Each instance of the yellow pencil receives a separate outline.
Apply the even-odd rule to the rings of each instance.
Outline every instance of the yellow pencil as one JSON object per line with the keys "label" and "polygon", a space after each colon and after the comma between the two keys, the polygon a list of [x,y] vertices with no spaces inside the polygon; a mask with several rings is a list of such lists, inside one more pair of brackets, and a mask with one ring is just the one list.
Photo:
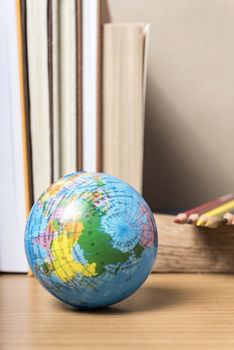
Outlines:
{"label": "yellow pencil", "polygon": [[216,208],[205,213],[200,217],[196,224],[198,226],[205,226],[207,222],[208,219],[212,217],[221,216],[227,212],[234,209],[234,200],[232,200],[220,206],[216,207]]}

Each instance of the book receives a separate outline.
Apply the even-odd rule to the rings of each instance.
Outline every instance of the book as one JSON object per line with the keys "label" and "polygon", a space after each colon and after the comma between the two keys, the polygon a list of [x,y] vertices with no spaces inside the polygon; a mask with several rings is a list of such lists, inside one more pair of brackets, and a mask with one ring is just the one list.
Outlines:
{"label": "book", "polygon": [[33,186],[32,163],[32,150],[30,128],[30,106],[29,95],[28,72],[27,49],[26,22],[26,0],[17,0],[16,3],[17,30],[18,37],[19,67],[20,92],[21,100],[21,108],[22,124],[24,157],[25,179],[25,187],[27,202],[27,208],[26,213],[28,214],[30,210],[33,203]]}
{"label": "book", "polygon": [[[233,147],[234,111],[234,101],[233,96],[230,92],[234,83],[234,67],[229,59],[233,57],[234,49],[232,42],[234,23],[230,15],[233,11],[233,3],[227,0],[221,1],[204,2],[199,7],[196,0],[180,1],[124,0],[126,1],[106,0],[110,22],[149,22],[151,27],[149,45],[144,152],[144,195],[154,211],[175,212],[183,208],[190,208],[226,193],[233,191],[233,176],[228,174],[234,174],[234,157],[232,153],[230,162],[230,151]],[[226,25],[221,27],[216,24],[218,19]],[[199,27],[193,24],[199,22]]]}
{"label": "book", "polygon": [[59,103],[60,99],[59,78],[60,61],[59,54],[59,9],[59,0],[52,0],[48,2],[47,9],[47,29],[48,61],[49,83],[49,102],[50,124],[51,131],[50,134],[51,158],[52,166],[52,181],[55,181],[59,179],[61,175],[61,157],[60,128],[61,128]]}
{"label": "book", "polygon": [[81,159],[82,133],[81,127],[82,123],[82,113],[81,54],[81,1],[71,0],[65,0],[61,2],[57,0],[44,0],[39,2],[31,1],[26,1],[27,21],[27,47],[30,105],[30,116],[32,147],[32,156],[34,200],[53,182],[64,175],[81,169],[82,165]]}
{"label": "book", "polygon": [[[8,226],[6,232],[10,231],[6,237],[0,233],[1,246],[5,248],[15,241],[15,247],[20,246],[19,252],[15,253],[14,246],[9,257],[1,253],[0,270],[22,272],[27,270],[27,264],[24,256],[23,241],[23,234],[25,223],[25,217],[28,213],[33,203],[50,184],[65,174],[83,169],[82,158],[84,157],[87,170],[100,170],[101,152],[101,138],[100,134],[101,124],[101,60],[101,1],[82,2],[81,0],[65,0],[61,2],[57,0],[43,0],[39,2],[27,0],[17,0],[17,29],[14,23],[16,17],[16,10],[14,1],[10,0],[8,4],[0,4],[4,10],[1,15],[7,17],[12,16],[7,27],[5,19],[1,22],[5,25],[2,31],[3,41],[2,67],[7,67],[8,76],[4,73],[0,88],[4,91],[5,101],[4,114],[8,117],[4,125],[4,136],[2,140],[2,148],[7,144],[7,150],[2,163],[7,164],[8,174],[3,171],[2,176],[3,182],[10,181],[10,194],[6,188],[3,196],[4,202],[3,219],[1,218],[2,229],[10,219],[11,206],[18,218]],[[18,35],[19,66],[15,67],[16,62],[11,57],[17,57],[15,35]],[[19,88],[14,88],[14,74],[19,80]],[[85,100],[85,127],[83,128],[83,110],[82,105]],[[91,71],[87,63],[82,71],[85,56],[92,67]],[[82,41],[85,37],[86,44],[82,51]],[[87,130],[85,142],[83,136],[83,129]],[[19,120],[14,120],[20,116],[22,120],[19,129]],[[84,85],[88,88],[83,95],[82,90]],[[20,253],[22,258],[21,263],[17,257]],[[84,76],[85,84],[81,83]]]}
{"label": "book", "polygon": [[61,124],[60,128],[61,144],[61,172],[60,176],[77,171],[77,110],[76,97],[77,99],[76,82],[77,77],[76,72],[76,13],[76,9],[75,0],[64,0],[59,3],[59,57],[60,61],[59,66],[59,98],[60,118]]}
{"label": "book", "polygon": [[82,2],[82,68],[82,80],[83,84],[82,93],[83,139],[83,170],[88,171],[100,171],[102,166],[101,161],[102,158],[101,151],[101,90],[102,86],[101,81],[101,10],[102,0],[86,0]]}
{"label": "book", "polygon": [[149,29],[149,24],[133,23],[120,24],[104,24],[103,73],[103,168],[105,172],[115,176],[127,182],[140,192],[142,191],[143,157],[144,133],[145,86],[146,76],[147,43],[148,39]]}
{"label": "book", "polygon": [[50,185],[53,180],[52,171],[52,156],[51,137],[52,131],[51,126],[49,102],[49,84],[48,61],[48,57],[47,8],[47,0],[35,1],[26,0],[27,16],[27,45],[29,86],[30,104],[30,119],[32,146],[32,159],[34,200],[37,200],[43,191]]}
{"label": "book", "polygon": [[61,2],[57,0],[48,2],[48,49],[49,53],[48,57],[49,75],[50,113],[51,124],[53,176],[53,182],[62,176],[77,170],[81,170],[82,166],[82,99],[81,67],[82,63],[81,58],[81,28],[82,24],[81,17],[81,0],[66,0]]}
{"label": "book", "polygon": [[82,45],[82,0],[76,0],[76,13],[75,11],[76,19],[76,74],[77,78],[76,87],[76,93],[77,100],[76,98],[77,121],[77,138],[76,136],[77,144],[77,170],[82,170],[83,162],[83,130],[82,101]]}
{"label": "book", "polygon": [[22,68],[23,56],[22,58],[23,49],[22,42],[21,13],[19,1],[10,0],[0,2],[0,77],[1,114],[0,143],[1,150],[0,155],[1,168],[0,177],[1,184],[0,223],[0,271],[7,272],[26,272],[28,268],[24,250],[24,232],[26,217],[30,208],[31,202],[27,140],[26,109],[23,91],[24,79],[24,73]]}

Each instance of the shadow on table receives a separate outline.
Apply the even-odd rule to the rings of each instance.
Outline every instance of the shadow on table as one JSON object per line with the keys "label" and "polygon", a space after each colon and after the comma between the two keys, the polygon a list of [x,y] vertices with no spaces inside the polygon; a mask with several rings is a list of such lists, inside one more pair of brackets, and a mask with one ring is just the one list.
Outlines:
{"label": "shadow on table", "polygon": [[190,296],[188,290],[180,289],[178,286],[169,288],[170,287],[148,286],[146,285],[137,292],[135,294],[124,301],[109,307],[101,309],[95,310],[81,310],[73,308],[68,307],[64,304],[54,300],[54,307],[58,308],[66,312],[79,312],[88,314],[103,315],[123,314],[136,313],[146,311],[155,311],[164,308],[170,307],[177,304],[182,304],[188,300]]}

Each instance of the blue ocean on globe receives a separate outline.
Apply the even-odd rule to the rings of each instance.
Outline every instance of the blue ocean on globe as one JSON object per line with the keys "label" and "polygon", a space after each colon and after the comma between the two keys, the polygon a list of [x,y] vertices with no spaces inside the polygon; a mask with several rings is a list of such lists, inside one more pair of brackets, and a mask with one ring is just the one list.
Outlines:
{"label": "blue ocean on globe", "polygon": [[157,232],[154,217],[148,205],[139,193],[126,183],[112,176],[101,173],[79,172],[65,176],[50,186],[41,196],[32,208],[28,218],[25,233],[25,248],[28,261],[34,275],[45,288],[56,297],[67,304],[82,309],[95,309],[105,307],[121,301],[133,294],[143,283],[151,271],[157,254]]}

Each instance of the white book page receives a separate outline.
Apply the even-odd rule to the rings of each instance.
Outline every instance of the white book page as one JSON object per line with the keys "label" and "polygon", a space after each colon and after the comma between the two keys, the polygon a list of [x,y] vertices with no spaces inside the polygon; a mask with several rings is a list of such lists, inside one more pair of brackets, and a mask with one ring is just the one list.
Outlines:
{"label": "white book page", "polygon": [[60,106],[61,128],[61,176],[71,173],[76,171],[77,146],[76,139],[76,128],[77,130],[76,115],[76,33],[75,10],[75,1],[71,0],[65,0],[60,3],[60,18],[59,22],[60,32],[60,72],[59,70],[60,78]]}
{"label": "white book page", "polygon": [[28,267],[24,250],[24,232],[26,217],[26,209],[24,186],[23,151],[22,140],[22,129],[19,84],[18,57],[18,50],[15,0],[6,0],[0,2],[0,104],[1,105],[0,112],[0,162],[1,166],[0,171],[0,194],[1,198],[0,205],[0,270],[6,272],[26,272]]}
{"label": "white book page", "polygon": [[30,96],[30,106],[32,149],[33,184],[34,188],[34,200],[37,200],[41,194],[51,183],[51,163],[50,126],[49,103],[48,60],[47,31],[47,0],[33,1],[27,1],[27,33],[28,55],[29,84]]}
{"label": "white book page", "polygon": [[97,127],[97,91],[96,93],[97,82],[97,22],[98,0],[85,0],[82,4],[83,26],[82,30],[83,54],[83,118],[83,169],[86,171],[96,171],[96,153],[97,137],[96,133]]}

